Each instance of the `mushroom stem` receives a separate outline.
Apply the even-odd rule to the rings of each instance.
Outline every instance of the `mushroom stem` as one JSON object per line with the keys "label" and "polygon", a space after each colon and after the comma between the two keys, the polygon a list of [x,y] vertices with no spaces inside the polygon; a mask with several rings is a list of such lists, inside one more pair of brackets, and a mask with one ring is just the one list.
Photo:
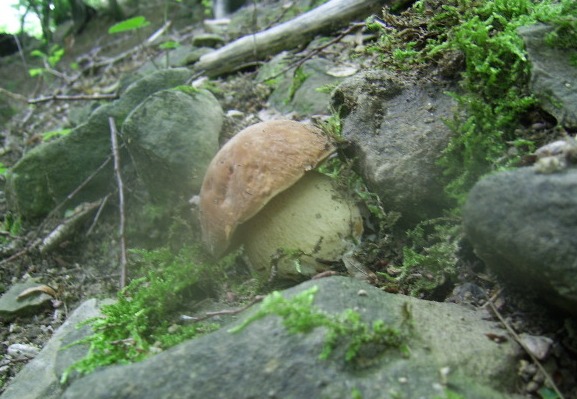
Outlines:
{"label": "mushroom stem", "polygon": [[282,280],[301,280],[327,270],[330,264],[340,260],[341,256],[355,245],[361,237],[363,229],[362,217],[358,208],[354,201],[339,190],[331,178],[313,171],[307,173],[295,184],[275,197],[254,217],[239,227],[234,239],[244,245],[247,258],[254,273],[267,278],[273,272]]}

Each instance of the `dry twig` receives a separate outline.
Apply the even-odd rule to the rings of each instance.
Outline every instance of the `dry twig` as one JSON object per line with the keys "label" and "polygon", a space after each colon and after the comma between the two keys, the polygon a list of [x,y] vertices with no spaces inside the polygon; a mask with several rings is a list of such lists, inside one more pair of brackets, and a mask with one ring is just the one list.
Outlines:
{"label": "dry twig", "polygon": [[487,296],[487,303],[495,315],[511,336],[523,349],[530,357],[534,363],[539,369],[545,378],[546,381],[556,394],[559,399],[564,399],[564,397],[554,382],[552,378],[532,352],[521,339],[519,336],[504,318],[498,310],[494,303],[492,299]]}
{"label": "dry twig", "polygon": [[126,283],[126,268],[127,260],[124,229],[125,225],[124,200],[124,194],[122,178],[120,172],[120,161],[117,138],[117,129],[113,118],[109,116],[109,123],[111,135],[112,148],[114,161],[114,169],[119,196],[119,210],[120,214],[119,227],[120,255],[120,289],[124,288]]}
{"label": "dry twig", "polygon": [[46,96],[27,100],[27,104],[34,104],[58,100],[65,101],[70,101],[93,100],[113,100],[119,98],[118,94],[100,94],[98,95],[58,95]]}
{"label": "dry twig", "polygon": [[251,307],[255,304],[261,302],[265,297],[261,295],[257,295],[251,302],[244,306],[240,308],[236,309],[227,309],[219,311],[210,312],[206,312],[206,313],[200,316],[195,317],[187,316],[180,316],[184,320],[194,322],[198,322],[214,317],[228,315],[235,315],[240,313],[246,310]]}

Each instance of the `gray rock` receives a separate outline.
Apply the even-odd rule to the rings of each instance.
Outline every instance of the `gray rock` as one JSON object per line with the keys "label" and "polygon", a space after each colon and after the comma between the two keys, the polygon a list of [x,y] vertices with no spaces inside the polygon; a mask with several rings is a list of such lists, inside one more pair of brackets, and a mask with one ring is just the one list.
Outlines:
{"label": "gray rock", "polygon": [[37,280],[33,279],[29,279],[26,281],[21,283],[17,283],[11,286],[11,288],[0,297],[0,318],[7,320],[11,320],[16,317],[21,316],[25,316],[37,313],[39,310],[50,306],[50,302],[53,298],[49,295],[40,291],[37,291],[19,298],[20,295],[27,290],[43,285]]}
{"label": "gray rock", "polygon": [[216,48],[220,46],[224,45],[225,41],[223,37],[217,34],[205,33],[207,34],[199,34],[194,36],[192,40],[192,45],[195,47],[201,47]]}
{"label": "gray rock", "polygon": [[148,61],[138,68],[138,72],[144,76],[169,67],[173,68],[184,67],[197,61],[203,55],[210,51],[214,51],[214,49],[206,48],[199,49],[187,44],[181,44],[173,49],[168,49],[154,58],[154,60]]}
{"label": "gray rock", "polygon": [[219,137],[224,117],[222,109],[212,94],[208,91],[189,88],[187,91],[173,90],[160,91],[151,96],[132,111],[123,124],[122,131],[125,136],[128,148],[137,170],[152,196],[161,201],[182,196],[187,199],[199,191],[207,166],[219,148]]}
{"label": "gray rock", "polygon": [[517,170],[497,173],[481,180],[471,190],[463,210],[463,217],[466,234],[474,246],[476,252],[493,271],[504,278],[527,291],[577,314],[577,219],[574,214],[577,207],[577,169],[571,168],[556,173],[546,174],[539,173],[533,168],[523,168]]}
{"label": "gray rock", "polygon": [[239,333],[232,334],[226,329],[184,343],[138,364],[106,368],[74,382],[65,392],[64,398],[261,398],[266,397],[289,398],[350,398],[355,391],[367,399],[390,397],[431,398],[442,394],[444,382],[439,370],[446,370],[450,388],[468,398],[507,398],[496,390],[513,389],[517,377],[515,364],[520,351],[511,340],[498,344],[489,339],[486,334],[506,334],[495,323],[486,321],[487,312],[468,309],[455,304],[429,302],[400,295],[385,293],[377,288],[351,278],[333,277],[304,283],[282,293],[288,297],[317,285],[314,306],[329,313],[340,313],[347,309],[356,309],[366,323],[381,320],[396,326],[404,319],[403,312],[409,308],[413,327],[407,342],[411,354],[405,357],[398,348],[368,348],[354,364],[344,361],[344,346],[338,346],[327,360],[319,359],[325,337],[325,329],[319,328],[305,334],[289,334],[277,316],[268,316],[253,323]]}
{"label": "gray rock", "polygon": [[[131,84],[118,100],[100,107],[93,112],[87,122],[75,128],[69,135],[37,147],[27,153],[18,162],[7,174],[6,189],[7,202],[10,209],[26,219],[31,219],[43,217],[62,201],[102,165],[111,153],[109,117],[113,117],[119,129],[129,112],[154,92],[184,84],[191,75],[189,70],[182,68],[161,71],[143,78]],[[95,200],[104,196],[112,190],[114,180],[111,161],[107,166],[90,180],[68,203],[68,208],[72,208],[83,202]]]}
{"label": "gray rock", "polygon": [[518,33],[523,38],[531,67],[531,76],[529,86],[530,90],[540,101],[543,108],[555,117],[560,124],[566,127],[577,128],[577,69],[572,62],[572,57],[575,57],[576,52],[552,47],[545,42],[545,35],[552,31],[553,27],[543,24],[537,24],[519,28]]}
{"label": "gray rock", "polygon": [[344,81],[334,92],[332,100],[334,109],[338,110],[343,119],[343,136],[351,142],[360,173],[371,190],[379,195],[386,209],[400,212],[406,221],[416,221],[438,215],[448,204],[440,179],[442,172],[436,162],[447,145],[452,133],[442,120],[453,117],[455,102],[443,92],[449,89],[440,85],[403,83],[386,71],[366,71]]}
{"label": "gray rock", "polygon": [[[293,112],[301,116],[309,116],[329,113],[330,97],[330,90],[326,90],[344,80],[342,77],[334,76],[330,74],[331,69],[334,69],[337,65],[328,60],[320,58],[314,58],[305,62],[300,66],[298,74],[295,76],[295,68],[291,68],[283,74],[275,78],[275,88],[269,98],[270,104],[278,111],[285,114]],[[286,52],[274,58],[269,63],[259,74],[258,80],[264,80],[268,77],[274,76],[286,69],[290,59]]]}
{"label": "gray rock", "polygon": [[[99,304],[96,299],[91,299],[80,305],[54,334],[38,355],[24,367],[20,373],[14,378],[1,396],[2,399],[56,399],[61,397],[62,393],[60,382],[62,370],[84,357],[88,347],[80,345],[64,349],[66,345],[88,334],[90,327],[77,328],[77,324],[82,321],[100,315]],[[59,370],[56,366],[58,357],[66,358],[66,362],[61,364]]]}

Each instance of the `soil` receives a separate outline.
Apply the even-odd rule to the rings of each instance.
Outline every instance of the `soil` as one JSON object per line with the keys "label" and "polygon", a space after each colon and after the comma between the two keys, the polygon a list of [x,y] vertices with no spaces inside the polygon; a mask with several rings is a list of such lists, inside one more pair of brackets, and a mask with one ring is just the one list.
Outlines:
{"label": "soil", "polygon": [[[7,355],[7,348],[13,344],[27,344],[41,349],[71,311],[88,298],[116,296],[119,282],[119,262],[118,217],[115,206],[110,206],[94,224],[92,219],[80,225],[74,233],[60,241],[56,249],[46,254],[40,254],[37,250],[23,251],[59,224],[58,217],[49,221],[25,222],[17,234],[0,236],[0,294],[16,283],[33,276],[56,290],[57,296],[44,310],[30,317],[20,317],[10,321],[0,321],[0,393],[29,359],[17,359]],[[49,75],[42,79],[28,77],[27,69],[38,61],[29,58],[25,68],[18,54],[0,59],[0,72],[3,88],[30,99],[58,94],[77,95],[112,91],[128,72],[137,68],[162,51],[156,46],[134,52],[119,62],[94,69],[87,68],[91,63],[113,57],[133,49],[163,24],[163,15],[157,11],[165,3],[150,1],[149,6],[140,10],[151,22],[150,26],[138,34],[125,34],[111,40],[106,30],[113,22],[102,16],[90,22],[83,33],[62,41],[67,53],[57,67],[65,79]],[[471,306],[483,306],[486,300],[475,296],[475,286],[494,294],[496,306],[516,332],[549,337],[553,341],[551,354],[545,362],[546,370],[559,386],[566,398],[577,398],[577,321],[538,305],[535,299],[501,286],[485,269],[465,244],[461,261],[461,273],[458,284],[445,287],[434,299],[467,303]],[[84,108],[94,106],[90,101],[47,101],[28,108],[24,103],[13,103],[20,110],[2,130],[3,147],[0,151],[0,161],[7,166],[13,165],[24,154],[42,141],[41,133],[73,126],[76,121],[74,115]],[[246,125],[258,121],[258,112],[272,112],[265,103],[269,88],[254,82],[255,72],[246,71],[216,79],[217,95],[225,111],[232,109],[245,113],[245,119],[228,118],[223,133],[223,141]],[[186,1],[169,7],[167,16],[174,22],[165,34],[172,40],[183,42],[189,39],[192,33],[201,31],[200,21],[202,10],[187,8]],[[538,390],[543,386],[544,377],[528,356],[518,370],[524,382],[518,392],[528,397],[539,398]],[[342,56],[345,47],[337,43],[320,53],[326,58]],[[8,213],[3,191],[0,191],[0,211],[5,226],[13,216]],[[362,60],[355,54],[357,62],[367,68],[378,63],[374,55],[365,55]],[[80,71],[67,67],[73,62],[80,64]],[[392,257],[400,253],[392,247]]]}

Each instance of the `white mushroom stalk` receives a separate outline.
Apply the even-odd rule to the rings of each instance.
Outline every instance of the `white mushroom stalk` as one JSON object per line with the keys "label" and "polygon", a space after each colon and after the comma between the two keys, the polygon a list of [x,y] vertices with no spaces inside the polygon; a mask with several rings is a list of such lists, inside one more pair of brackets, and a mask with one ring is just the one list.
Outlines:
{"label": "white mushroom stalk", "polygon": [[336,150],[332,140],[318,129],[298,122],[283,120],[265,122],[250,126],[239,133],[223,146],[209,165],[201,190],[199,207],[203,241],[210,252],[217,257],[239,245],[243,245],[254,272],[260,275],[266,275],[276,271],[279,278],[299,279],[326,270],[329,263],[339,260],[341,255],[359,240],[363,230],[362,219],[357,205],[338,189],[332,179],[313,171],[316,166]]}

